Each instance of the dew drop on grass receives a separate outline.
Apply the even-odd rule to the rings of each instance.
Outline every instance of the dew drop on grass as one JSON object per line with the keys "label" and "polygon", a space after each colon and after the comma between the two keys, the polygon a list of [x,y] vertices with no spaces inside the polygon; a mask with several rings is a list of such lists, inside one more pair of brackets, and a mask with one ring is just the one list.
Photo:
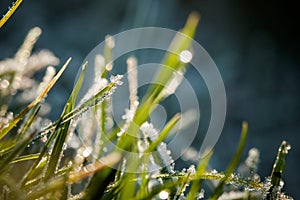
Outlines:
{"label": "dew drop on grass", "polygon": [[117,136],[120,137],[123,135],[124,131],[121,131],[117,133]]}
{"label": "dew drop on grass", "polygon": [[192,60],[193,56],[191,52],[189,50],[185,50],[181,52],[180,51],[179,57],[180,61],[184,63],[188,63]]}
{"label": "dew drop on grass", "polygon": [[159,198],[164,200],[167,199],[168,199],[169,195],[169,193],[165,190],[161,191],[159,194]]}
{"label": "dew drop on grass", "polygon": [[62,149],[65,150],[67,149],[67,143],[64,143]]}

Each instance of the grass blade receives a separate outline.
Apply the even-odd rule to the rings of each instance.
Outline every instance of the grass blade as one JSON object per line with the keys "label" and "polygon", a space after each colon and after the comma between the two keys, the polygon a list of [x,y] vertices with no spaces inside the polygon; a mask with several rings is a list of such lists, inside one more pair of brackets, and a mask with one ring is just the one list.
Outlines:
{"label": "grass blade", "polygon": [[38,158],[40,154],[38,153],[34,154],[32,154],[20,156],[13,160],[11,163],[16,163],[25,161],[37,159]]}
{"label": "grass blade", "polygon": [[285,169],[285,156],[290,148],[290,146],[285,142],[287,141],[282,141],[282,142],[278,150],[278,153],[274,164],[273,167],[271,175],[271,182],[272,186],[270,188],[268,192],[267,199],[272,199],[277,198],[277,193],[276,188],[280,187],[280,184],[283,173]]}
{"label": "grass blade", "polygon": [[[167,53],[163,61],[162,62],[163,66],[169,66],[167,67],[163,67],[158,71],[156,76],[152,82],[160,84],[151,85],[145,95],[140,105],[137,110],[132,122],[129,126],[127,131],[130,135],[134,135],[138,132],[139,126],[147,120],[150,114],[154,107],[158,103],[160,103],[155,100],[157,99],[164,88],[173,76],[173,72],[178,70],[183,66],[178,57],[181,51],[188,49],[192,41],[199,19],[198,14],[194,13],[189,16],[189,17],[184,27],[181,32],[181,37],[175,36],[169,48],[170,53]],[[132,141],[124,138],[126,134],[122,134],[124,135],[120,140],[118,144],[120,148],[126,149]]]}
{"label": "grass blade", "polygon": [[18,143],[10,153],[5,156],[5,158],[0,161],[0,174],[1,174],[8,169],[10,165],[6,164],[9,163],[26,147],[29,142],[33,137],[33,135],[37,132],[33,132],[28,136],[23,139],[19,142]]}
{"label": "grass blade", "polygon": [[236,152],[232,160],[225,173],[225,177],[223,179],[218,185],[215,189],[213,193],[210,198],[211,199],[218,199],[218,198],[222,193],[227,180],[229,178],[230,174],[234,172],[234,171],[238,165],[246,143],[246,141],[248,130],[248,126],[247,122],[243,122],[242,127],[241,135],[238,147]]}
{"label": "grass blade", "polygon": [[16,10],[20,5],[21,4],[23,0],[17,0],[7,12],[1,19],[0,22],[0,28],[4,25],[11,16]]}
{"label": "grass blade", "polygon": [[[49,159],[50,159],[48,164],[46,173],[45,175],[46,179],[48,178],[55,173],[60,157],[63,151],[63,146],[67,137],[68,129],[69,129],[70,121],[69,121],[63,124],[58,123],[57,128],[58,129],[53,132],[57,132],[56,140],[55,141],[52,152]],[[81,75],[80,76],[67,102],[63,112],[61,116],[61,120],[62,119],[74,109],[76,100],[84,79],[87,63],[87,61],[83,66]]]}
{"label": "grass blade", "polygon": [[[194,179],[192,182],[191,188],[186,199],[187,200],[192,200],[196,199],[198,193],[201,187],[202,179]],[[195,177],[202,177],[206,170],[206,168],[213,153],[211,150],[200,162],[199,162],[197,170],[195,175],[197,176]]]}

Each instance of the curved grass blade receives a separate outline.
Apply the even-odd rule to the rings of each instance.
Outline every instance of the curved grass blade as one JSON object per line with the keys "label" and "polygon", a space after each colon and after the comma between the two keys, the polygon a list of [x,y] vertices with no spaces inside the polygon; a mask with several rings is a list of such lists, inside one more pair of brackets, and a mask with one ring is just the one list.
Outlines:
{"label": "curved grass blade", "polygon": [[[59,159],[63,151],[63,146],[67,137],[68,129],[69,131],[70,121],[67,122],[63,124],[58,123],[56,130],[53,132],[57,132],[56,140],[55,141],[50,157],[49,156],[49,161],[46,172],[45,177],[47,179],[54,174],[58,165]],[[76,100],[81,87],[84,79],[87,63],[87,62],[83,65],[81,74],[66,104],[63,112],[61,116],[61,120],[62,119],[74,109]]]}
{"label": "curved grass blade", "polygon": [[211,199],[218,199],[218,198],[222,193],[227,180],[230,176],[230,174],[234,172],[234,171],[238,165],[243,152],[244,147],[245,147],[248,130],[248,126],[247,122],[243,122],[242,127],[241,135],[238,147],[236,152],[234,156],[225,173],[225,177],[223,178],[215,189],[213,193],[210,198]]}
{"label": "curved grass blade", "polygon": [[[40,154],[35,163],[31,166],[35,166],[36,167],[33,168],[31,167],[29,171],[20,182],[19,184],[22,188],[27,189],[41,182],[41,177],[40,175],[42,174],[43,170],[46,165],[48,160],[48,156],[44,156],[39,162],[37,162],[40,157]],[[36,165],[34,164],[39,163]]]}

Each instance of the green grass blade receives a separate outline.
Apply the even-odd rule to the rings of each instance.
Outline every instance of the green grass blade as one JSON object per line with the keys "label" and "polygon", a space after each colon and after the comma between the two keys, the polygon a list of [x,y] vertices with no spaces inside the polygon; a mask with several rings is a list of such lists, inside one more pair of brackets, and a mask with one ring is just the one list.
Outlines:
{"label": "green grass blade", "polygon": [[40,105],[27,117],[29,118],[25,118],[24,123],[22,125],[20,133],[18,135],[18,139],[20,139],[24,137],[24,136],[27,132],[29,128],[32,124],[36,118],[41,106]]}
{"label": "green grass blade", "polygon": [[[193,12],[189,17],[184,27],[181,32],[181,37],[175,36],[169,48],[170,53],[167,53],[163,61],[162,62],[163,66],[168,66],[166,67],[162,67],[158,72],[153,82],[160,84],[151,85],[148,90],[136,112],[132,122],[129,126],[127,132],[131,135],[136,135],[139,129],[139,126],[147,120],[151,112],[154,108],[157,103],[156,99],[158,98],[165,86],[170,81],[173,76],[173,72],[179,70],[182,66],[182,64],[178,58],[180,52],[189,48],[197,26],[199,20],[199,16]],[[129,137],[125,138],[127,134],[123,134],[118,143],[118,147],[125,149],[129,147],[132,142]]]}
{"label": "green grass blade", "polygon": [[[22,188],[27,189],[41,182],[42,177],[40,176],[43,172],[48,160],[48,155],[46,155],[40,159],[41,153],[40,154],[36,161],[32,166],[34,166],[34,168],[30,168],[30,170],[24,177],[19,184]],[[35,164],[38,163],[37,165]]]}
{"label": "green grass blade", "polygon": [[279,148],[276,160],[273,166],[274,166],[272,171],[271,178],[271,184],[274,186],[279,186],[281,178],[285,168],[285,156],[288,152],[288,146],[286,142],[287,141],[282,141],[282,142]]}
{"label": "green grass blade", "polygon": [[156,83],[160,83],[150,87],[146,94],[144,99],[147,99],[152,96],[155,98],[158,96],[163,89],[165,85],[169,82],[171,77],[173,76],[173,72],[179,70],[179,69],[182,65],[181,61],[179,60],[178,56],[183,50],[187,50],[190,46],[193,38],[200,18],[198,14],[196,13],[192,13],[188,18],[186,23],[183,29],[181,30],[179,34],[175,36],[169,48],[169,51],[165,56],[162,62],[163,67],[159,70],[155,77],[153,82]]}
{"label": "green grass blade", "polygon": [[[187,200],[192,200],[196,199],[198,193],[201,188],[202,180],[203,179],[194,179],[191,184],[191,188],[186,199]],[[197,170],[195,176],[198,177],[202,177],[206,170],[206,168],[213,153],[212,151],[211,151],[199,162]]]}
{"label": "green grass blade", "polygon": [[[144,167],[144,169],[141,174],[141,176],[140,174],[142,181],[141,179],[141,183],[138,191],[136,195],[136,199],[138,199],[143,196],[147,195],[148,191],[149,178],[148,175],[147,167]],[[149,154],[145,153],[141,159],[141,163],[145,166],[148,166],[149,162]]]}
{"label": "green grass blade", "polygon": [[113,59],[112,50],[114,46],[114,42],[115,42],[113,37],[109,35],[108,34],[105,38],[104,56],[105,63],[105,67],[103,71],[101,76],[102,78],[106,78],[109,72],[110,71],[111,71],[113,67],[113,62],[112,64]]}
{"label": "green grass blade", "polygon": [[[116,83],[112,82],[111,82],[94,96],[89,99],[83,103],[81,105],[65,115],[64,117],[63,115],[63,121],[60,123],[66,123],[70,121],[72,119],[78,117],[85,112],[91,107],[94,106],[100,101],[104,100],[105,96],[109,95],[109,94],[116,85]],[[50,129],[54,127],[52,126],[48,128],[46,129]]]}
{"label": "green grass blade", "polygon": [[24,186],[28,181],[36,176],[36,174],[40,174],[39,173],[46,165],[47,159],[48,161],[48,156],[46,156],[47,151],[53,141],[55,137],[54,130],[50,135],[48,139],[45,144],[45,145],[41,151],[39,156],[23,178],[21,182],[21,185]]}
{"label": "green grass blade", "polygon": [[84,195],[82,199],[101,199],[104,194],[105,191],[110,182],[113,181],[114,177],[115,171],[114,169],[108,167],[95,174],[94,175],[88,185],[85,191]]}
{"label": "green grass blade", "polygon": [[0,174],[1,174],[6,171],[9,167],[8,163],[9,163],[13,160],[20,154],[22,150],[24,150],[29,142],[33,137],[36,132],[34,132],[29,135],[21,139],[23,140],[19,141],[12,151],[3,158],[0,162]]}
{"label": "green grass blade", "polygon": [[188,172],[186,176],[185,177],[181,179],[181,184],[179,189],[176,193],[174,197],[174,200],[179,200],[182,195],[184,195],[185,187],[186,189],[187,185],[189,182],[191,174],[191,172]]}
{"label": "green grass blade", "polygon": [[[67,137],[68,129],[69,131],[70,121],[67,122],[62,124],[59,123],[57,126],[57,130],[55,132],[57,131],[57,135],[56,138],[51,155],[50,156],[45,177],[48,178],[54,174],[58,165],[59,160],[61,155],[63,151],[63,146]],[[87,62],[83,65],[82,70],[82,72],[67,102],[63,112],[61,116],[61,120],[62,119],[74,109],[76,100],[81,87],[84,79],[87,63]]]}
{"label": "green grass blade", "polygon": [[213,193],[210,198],[211,199],[218,199],[218,197],[222,194],[225,184],[231,173],[233,173],[236,168],[238,165],[243,152],[244,147],[245,147],[247,135],[248,133],[248,126],[247,122],[243,122],[242,127],[241,135],[238,147],[236,152],[234,156],[225,173],[225,177],[224,178],[218,185],[215,189]]}
{"label": "green grass blade", "polygon": [[38,106],[35,110],[31,110],[33,111],[26,119],[25,117],[25,121],[20,129],[20,133],[18,135],[17,139],[13,138],[14,139],[9,139],[1,142],[0,151],[0,158],[4,156],[6,154],[10,152],[16,146],[17,142],[21,140],[25,135],[27,132],[29,128],[32,124],[36,118],[38,113],[40,109],[40,106]]}
{"label": "green grass blade", "polygon": [[[275,188],[280,186],[280,184],[284,170],[285,170],[285,157],[288,153],[288,151],[290,148],[286,141],[282,141],[282,142],[278,150],[278,153],[274,164],[273,167],[271,175],[271,182],[272,186],[270,188],[268,192],[267,199],[271,199],[276,198],[276,190]],[[274,192],[274,188],[275,190],[275,195]]]}
{"label": "green grass blade", "polygon": [[16,138],[9,138],[0,142],[0,158],[4,156],[4,155],[8,153],[15,147],[16,143]]}
{"label": "green grass blade", "polygon": [[82,69],[81,73],[71,94],[68,102],[66,103],[73,103],[71,104],[75,105],[78,94],[80,90],[85,77],[86,69],[86,68],[88,64],[88,62],[85,62],[82,67]]}
{"label": "green grass blade", "polygon": [[10,162],[12,163],[16,163],[25,161],[37,159],[38,158],[40,154],[38,153],[34,154],[32,154],[20,156],[16,158],[12,161]]}

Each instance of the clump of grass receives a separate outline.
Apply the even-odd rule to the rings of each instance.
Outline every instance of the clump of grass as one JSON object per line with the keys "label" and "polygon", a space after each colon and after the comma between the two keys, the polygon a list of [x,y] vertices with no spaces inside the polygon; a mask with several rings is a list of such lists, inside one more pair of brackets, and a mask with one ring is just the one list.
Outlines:
{"label": "clump of grass", "polygon": [[[224,173],[206,169],[213,152],[208,152],[206,157],[200,160],[197,167],[192,165],[186,170],[178,171],[174,170],[174,162],[163,141],[180,119],[180,114],[174,115],[160,132],[148,120],[151,112],[159,102],[164,100],[168,95],[164,86],[172,81],[174,74],[162,68],[153,79],[163,84],[150,86],[143,99],[139,103],[137,95],[137,59],[133,57],[128,58],[128,70],[134,72],[129,76],[130,104],[121,126],[108,126],[111,113],[110,109],[111,105],[110,96],[122,82],[122,76],[118,75],[108,78],[108,71],[113,67],[111,51],[113,47],[110,43],[113,38],[107,37],[104,55],[96,55],[95,66],[97,75],[93,87],[76,107],[77,98],[84,79],[88,63],[84,64],[77,82],[59,118],[55,122],[50,122],[41,111],[47,105],[44,100],[47,94],[69,64],[71,59],[67,60],[56,76],[54,67],[48,67],[43,81],[40,85],[32,77],[34,73],[49,65],[58,65],[58,60],[51,52],[44,51],[31,55],[32,48],[41,32],[39,28],[34,28],[29,33],[20,49],[14,57],[0,62],[0,158],[0,199],[188,199],[188,200],[205,198],[214,199],[292,199],[282,192],[282,182],[281,178],[284,170],[285,156],[290,148],[284,141],[281,145],[271,175],[262,182],[256,173],[257,163],[260,155],[256,149],[250,149],[248,158],[240,166],[243,170],[239,173],[237,169],[245,146],[248,129],[247,122],[243,123],[240,141],[235,154]],[[195,32],[199,18],[197,14],[191,14],[181,32],[189,37],[182,40],[175,37],[170,47],[173,54],[167,53],[162,63],[176,71],[183,72],[187,65],[181,62],[175,54],[188,49]],[[9,112],[17,102],[28,102],[27,106],[16,115]],[[218,182],[214,189],[205,193],[202,184],[204,180]],[[129,153],[138,154],[138,159],[130,158]],[[115,144],[115,149],[108,148],[111,142]],[[83,142],[78,142],[78,134],[81,134]],[[34,93],[31,88],[35,89],[39,94]],[[136,137],[141,133],[144,137]],[[73,150],[73,155],[67,150]],[[88,120],[82,116],[88,116]],[[156,154],[150,153],[156,150]],[[247,175],[243,176],[245,170]]]}

